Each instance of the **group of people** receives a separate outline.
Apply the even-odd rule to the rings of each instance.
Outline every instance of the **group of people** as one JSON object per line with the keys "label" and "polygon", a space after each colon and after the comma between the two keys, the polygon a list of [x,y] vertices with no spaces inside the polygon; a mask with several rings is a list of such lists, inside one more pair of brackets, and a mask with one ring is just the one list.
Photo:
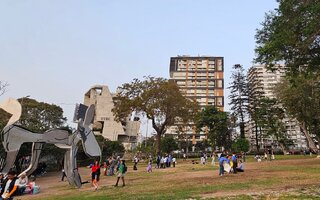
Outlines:
{"label": "group of people", "polygon": [[226,173],[232,173],[236,174],[238,172],[244,172],[244,164],[242,160],[241,161],[241,156],[234,153],[231,155],[226,154],[222,153],[219,157],[219,175],[222,176]]}
{"label": "group of people", "polygon": [[29,182],[28,178],[25,173],[23,173],[19,176],[17,176],[16,172],[12,170],[5,175],[0,173],[0,200],[8,200],[13,199],[13,196],[18,195],[23,195],[28,187],[29,193],[29,194],[33,194],[38,192],[35,191],[37,187],[39,192],[39,186],[36,187],[34,182]]}
{"label": "group of people", "polygon": [[[92,185],[94,188],[94,190],[97,190],[99,188],[99,184],[101,172],[101,168],[103,168],[104,171],[107,171],[110,166],[111,165],[107,165],[107,161],[106,163],[105,161],[103,165],[100,165],[99,161],[95,161],[95,162],[88,167],[91,168],[91,179]],[[122,186],[125,186],[125,180],[124,178],[127,171],[127,167],[125,163],[125,160],[119,158],[119,163],[118,167],[113,167],[116,168],[117,178],[116,184],[113,186],[117,187],[121,178],[122,181]]]}
{"label": "group of people", "polygon": [[255,155],[254,159],[258,162],[261,162],[263,158],[266,162],[268,160],[270,161],[275,160],[275,156],[272,149],[268,149],[266,150],[265,151],[263,156],[261,155]]}
{"label": "group of people", "polygon": [[168,168],[172,166],[173,167],[177,166],[176,165],[176,158],[174,157],[170,154],[166,154],[165,156],[158,155],[156,161],[156,168],[160,169],[161,168]]}

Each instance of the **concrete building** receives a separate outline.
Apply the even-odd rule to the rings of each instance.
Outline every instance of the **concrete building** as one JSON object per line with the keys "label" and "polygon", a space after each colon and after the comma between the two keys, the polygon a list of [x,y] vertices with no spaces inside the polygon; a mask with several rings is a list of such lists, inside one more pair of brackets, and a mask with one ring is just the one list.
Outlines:
{"label": "concrete building", "polygon": [[[210,105],[216,106],[219,110],[224,111],[224,57],[200,56],[193,57],[189,56],[178,56],[176,57],[171,57],[170,62],[170,78],[176,82],[179,87],[182,94],[191,99],[196,99],[200,106],[203,107]],[[206,138],[207,134],[205,133],[195,133],[195,128],[191,126],[185,128],[186,135],[184,136],[185,140],[191,139],[193,144]],[[177,134],[178,130],[176,126],[172,126],[167,130],[167,134]]]}
{"label": "concrete building", "polygon": [[[274,86],[285,76],[285,67],[280,65],[279,70],[273,71],[268,71],[264,65],[255,65],[249,69],[247,75],[249,87],[249,92],[250,96],[255,97],[262,97],[275,98],[273,90]],[[293,144],[290,148],[297,149],[306,148],[307,144],[306,139],[298,124],[297,120],[287,117],[283,119],[287,133],[288,138],[292,140]],[[246,138],[248,138],[250,142],[252,149],[256,149],[256,124],[252,121],[248,121],[245,128],[246,130]],[[273,147],[274,148],[278,148],[278,144],[272,137],[268,136],[264,136],[264,130],[261,130],[262,134],[258,136],[259,140],[258,143],[261,149]],[[253,103],[249,101],[249,106],[254,107]]]}
{"label": "concrete building", "polygon": [[170,61],[170,78],[176,81],[181,91],[185,96],[189,98],[196,99],[200,106],[205,107],[203,106],[212,105],[217,107],[223,111],[224,109],[224,66],[223,57],[219,57],[201,56],[197,57],[183,56],[179,56],[175,57],[172,57]]}
{"label": "concrete building", "polygon": [[101,85],[95,85],[86,92],[84,96],[84,104],[88,106],[94,103],[95,107],[94,128],[95,134],[101,134],[105,138],[112,141],[118,141],[122,142],[126,149],[130,149],[135,148],[140,128],[140,121],[137,119],[132,119],[129,115],[126,122],[122,123],[115,121],[115,117],[112,111],[114,107],[114,102],[113,97],[109,90],[107,86]]}

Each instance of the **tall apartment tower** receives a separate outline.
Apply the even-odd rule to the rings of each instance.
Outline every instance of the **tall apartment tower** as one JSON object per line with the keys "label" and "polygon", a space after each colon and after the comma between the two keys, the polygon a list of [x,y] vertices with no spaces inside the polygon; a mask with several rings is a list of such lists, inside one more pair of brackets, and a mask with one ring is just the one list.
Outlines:
{"label": "tall apartment tower", "polygon": [[[178,56],[176,57],[171,57],[170,62],[170,78],[176,82],[184,96],[191,99],[195,99],[202,108],[209,105],[216,106],[219,110],[224,111],[224,62],[223,57],[201,56],[194,57],[188,56]],[[207,133],[196,133],[195,129],[194,127],[186,126],[185,133],[186,140],[191,139],[194,146],[197,141],[207,138]],[[178,135],[178,130],[176,126],[172,126],[167,129],[166,134]]]}
{"label": "tall apartment tower", "polygon": [[224,111],[224,62],[223,57],[200,56],[196,57],[186,56],[178,56],[176,57],[171,57],[170,64],[170,79],[175,80],[181,91],[185,96],[192,99],[196,99],[200,106],[204,107],[208,105],[212,105],[218,107],[219,110]]}
{"label": "tall apartment tower", "polygon": [[[273,91],[273,87],[285,76],[285,66],[279,66],[278,70],[273,72],[266,69],[265,65],[255,65],[249,69],[247,75],[249,86],[249,91],[250,95],[255,97],[259,97],[275,98],[275,95]],[[289,117],[284,117],[283,121],[285,125],[287,136],[292,140],[293,144],[290,148],[295,149],[299,149],[306,148],[307,146],[306,138],[305,137],[300,129],[296,120]],[[260,149],[267,148],[278,148],[277,142],[271,137],[265,135],[263,130],[260,131],[263,133],[259,133],[258,139],[258,144],[260,147]],[[252,148],[255,149],[256,147],[256,129],[255,125],[253,121],[249,121],[246,125],[246,136],[249,140]],[[249,101],[250,106],[254,106]]]}

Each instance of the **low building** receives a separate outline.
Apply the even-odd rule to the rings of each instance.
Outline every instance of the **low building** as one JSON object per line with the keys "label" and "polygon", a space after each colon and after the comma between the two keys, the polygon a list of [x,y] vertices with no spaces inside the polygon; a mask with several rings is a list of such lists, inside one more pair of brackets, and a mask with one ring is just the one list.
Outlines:
{"label": "low building", "polygon": [[88,105],[95,104],[95,110],[94,125],[93,129],[95,132],[95,134],[100,134],[106,139],[113,141],[120,141],[124,145],[126,149],[132,149],[136,147],[138,137],[140,128],[140,122],[138,118],[133,118],[132,116],[128,116],[127,120],[123,124],[115,120],[115,117],[112,111],[114,107],[114,101],[113,96],[110,91],[108,87],[104,85],[95,85],[86,92],[84,96],[84,104],[88,106]]}

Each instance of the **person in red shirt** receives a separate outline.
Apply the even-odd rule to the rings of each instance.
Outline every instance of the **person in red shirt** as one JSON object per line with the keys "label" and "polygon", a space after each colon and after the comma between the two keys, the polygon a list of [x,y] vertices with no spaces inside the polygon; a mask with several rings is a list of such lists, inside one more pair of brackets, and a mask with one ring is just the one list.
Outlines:
{"label": "person in red shirt", "polygon": [[101,174],[99,161],[95,161],[95,162],[91,167],[92,184],[94,186],[95,190],[97,190],[99,185],[98,184],[100,178],[100,174]]}

